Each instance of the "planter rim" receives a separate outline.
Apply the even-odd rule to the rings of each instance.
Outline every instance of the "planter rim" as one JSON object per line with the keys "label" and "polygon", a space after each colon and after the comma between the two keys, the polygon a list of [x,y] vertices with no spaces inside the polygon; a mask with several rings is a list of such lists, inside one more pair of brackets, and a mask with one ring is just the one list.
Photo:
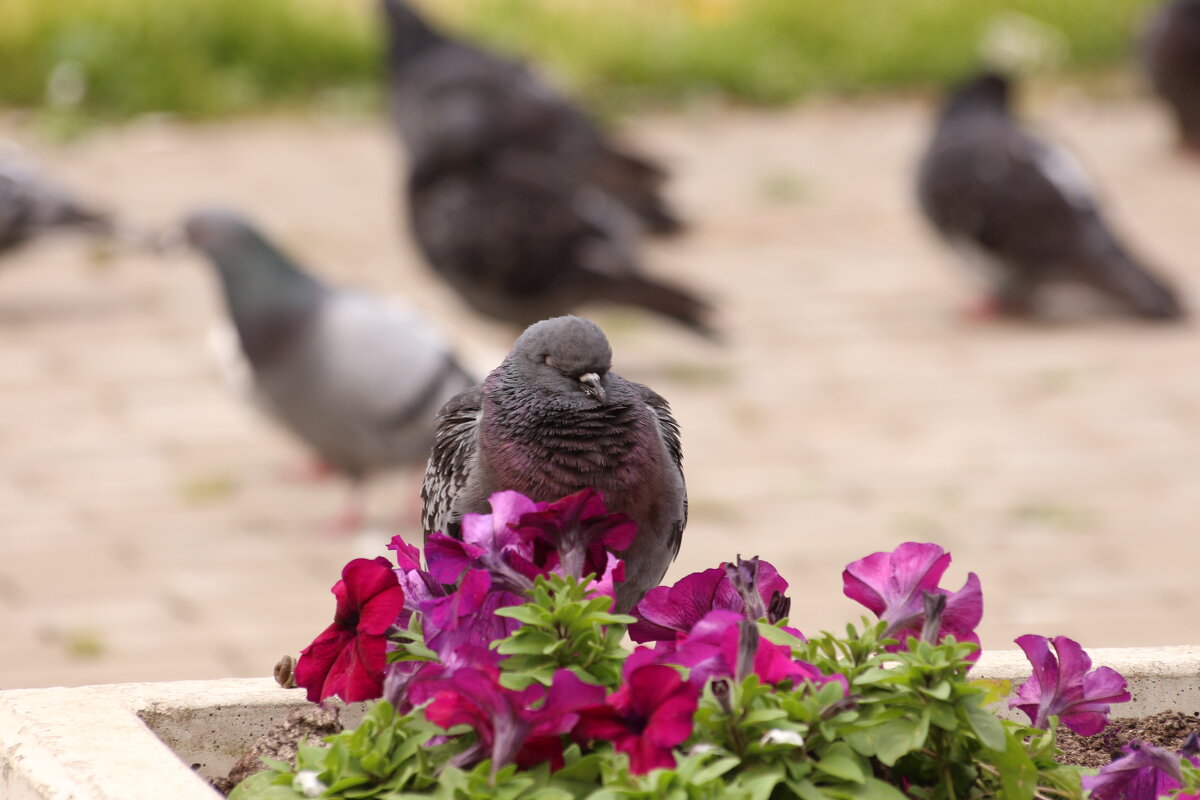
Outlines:
{"label": "planter rim", "polygon": [[[282,690],[271,678],[256,678],[83,686],[74,688],[15,689],[0,691],[0,798],[19,800],[133,800],[166,796],[179,800],[211,800],[219,796],[192,767],[192,763],[206,767],[209,775],[222,774],[236,757],[233,751],[212,755],[220,738],[236,740],[237,749],[243,750],[282,715],[307,704],[302,689]],[[1151,648],[1102,648],[1089,651],[1095,666],[1110,666],[1127,677],[1134,701],[1114,708],[1114,716],[1140,716],[1168,709],[1200,712],[1200,645]],[[1020,650],[983,652],[971,675],[977,678],[1012,681],[1014,686],[1030,674],[1029,664]],[[110,735],[95,735],[105,729]]]}

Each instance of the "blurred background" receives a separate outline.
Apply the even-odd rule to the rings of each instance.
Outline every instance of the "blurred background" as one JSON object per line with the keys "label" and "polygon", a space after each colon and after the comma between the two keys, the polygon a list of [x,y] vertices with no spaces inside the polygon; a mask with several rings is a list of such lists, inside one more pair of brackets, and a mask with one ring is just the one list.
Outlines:
{"label": "blurred background", "polygon": [[[647,267],[713,300],[726,342],[717,345],[635,311],[583,309],[610,334],[615,371],[666,396],[681,424],[692,516],[669,581],[739,554],[763,556],[792,583],[792,623],[804,631],[839,630],[861,610],[840,594],[844,564],[908,540],[939,542],[955,556],[944,585],[956,590],[973,570],[984,586],[983,647],[1004,650],[1021,633],[1072,636],[1086,647],[1196,644],[1200,500],[1200,349],[1193,326],[1105,319],[1076,324],[964,321],[972,289],[954,254],[933,237],[918,212],[912,182],[944,89],[999,53],[1026,64],[1021,114],[1080,157],[1123,238],[1193,298],[1200,294],[1200,163],[1177,152],[1168,115],[1145,88],[1135,49],[1151,0],[972,2],[937,0],[443,0],[421,6],[447,29],[529,62],[672,174],[667,194],[692,225],[686,235],[643,243]],[[373,482],[368,525],[353,536],[327,530],[346,490],[339,481],[302,482],[293,475],[306,450],[223,384],[208,342],[224,312],[213,273],[198,255],[47,235],[0,259],[0,688],[267,675],[278,657],[304,647],[333,617],[330,590],[347,558],[380,554],[393,532],[419,544],[412,475]],[[198,204],[241,207],[315,273],[403,300],[424,314],[477,375],[487,373],[508,352],[516,331],[473,314],[421,261],[401,211],[404,157],[386,120],[382,42],[375,4],[366,0],[5,0],[0,5],[0,145],[33,159],[59,182],[143,230],[165,229]]]}

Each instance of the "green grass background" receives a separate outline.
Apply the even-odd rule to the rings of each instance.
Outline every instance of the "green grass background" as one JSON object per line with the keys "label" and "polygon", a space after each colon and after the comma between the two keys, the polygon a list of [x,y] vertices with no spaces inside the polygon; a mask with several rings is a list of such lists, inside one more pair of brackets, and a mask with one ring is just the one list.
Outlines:
{"label": "green grass background", "polygon": [[[637,0],[427,0],[422,5],[447,26],[546,65],[588,100],[607,107],[646,103],[676,103],[713,93],[756,104],[785,104],[815,92],[844,92],[926,85],[952,80],[977,64],[978,39],[997,14],[1014,9],[1057,30],[1068,47],[1058,69],[1080,72],[1129,60],[1134,32],[1151,0]],[[119,119],[150,112],[169,112],[196,119],[298,106],[373,107],[379,101],[379,38],[372,0],[0,0],[0,106],[44,108],[57,102],[88,118]],[[47,91],[71,77],[83,77],[84,93]]]}

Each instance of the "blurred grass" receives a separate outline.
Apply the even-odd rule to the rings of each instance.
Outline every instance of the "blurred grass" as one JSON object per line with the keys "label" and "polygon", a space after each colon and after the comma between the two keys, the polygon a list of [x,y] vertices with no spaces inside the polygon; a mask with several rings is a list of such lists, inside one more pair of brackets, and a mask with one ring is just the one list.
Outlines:
{"label": "blurred grass", "polygon": [[[1066,46],[1064,68],[1081,71],[1126,60],[1136,22],[1151,0],[671,0],[428,0],[422,4],[453,28],[552,67],[590,101],[609,106],[642,102],[675,103],[715,93],[762,105],[789,102],[815,91],[842,92],[939,83],[958,77],[977,63],[978,41],[999,13],[1016,10],[1057,30]],[[123,118],[147,112],[167,112],[201,118],[313,103],[367,107],[379,101],[379,46],[372,0],[0,0],[0,104],[21,107],[55,107],[102,118]]]}

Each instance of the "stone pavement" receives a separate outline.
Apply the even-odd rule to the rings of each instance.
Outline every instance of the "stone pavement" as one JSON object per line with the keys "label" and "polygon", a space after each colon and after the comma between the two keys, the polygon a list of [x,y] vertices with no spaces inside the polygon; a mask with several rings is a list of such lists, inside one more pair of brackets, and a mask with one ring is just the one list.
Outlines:
{"label": "stone pavement", "polygon": [[[860,611],[840,594],[840,570],[848,561],[910,539],[938,541],[956,556],[946,584],[957,589],[968,570],[980,574],[985,596],[984,646],[1005,649],[1019,633],[1066,634],[1091,647],[1196,643],[1200,441],[1200,348],[1194,327],[1147,327],[1112,320],[1071,327],[965,326],[955,316],[967,293],[966,276],[916,219],[908,183],[927,124],[927,104],[901,100],[818,105],[776,114],[709,109],[641,121],[627,132],[676,170],[675,194],[696,225],[693,235],[649,249],[654,270],[693,283],[717,300],[730,343],[721,349],[636,313],[596,313],[614,343],[616,370],[665,394],[682,422],[693,517],[671,579],[740,553],[770,559],[793,584],[793,622],[803,630],[838,629]],[[393,530],[415,536],[411,477],[383,481],[372,494],[373,532],[338,539],[321,529],[343,500],[337,481],[309,486],[282,476],[304,453],[221,384],[205,349],[205,333],[220,311],[206,264],[189,255],[104,254],[70,237],[27,248],[0,266],[0,688],[265,675],[281,654],[298,651],[332,620],[331,586],[348,557],[380,553]],[[426,272],[398,231],[392,144],[372,120],[276,119],[199,127],[150,122],[100,132],[73,146],[51,146],[11,119],[0,130],[28,145],[57,175],[146,224],[165,224],[198,202],[241,206],[316,269],[337,279],[404,297],[428,311],[481,373],[495,364],[514,334],[471,318]],[[1200,297],[1200,166],[1176,158],[1158,111],[1136,98],[1092,102],[1068,92],[1034,97],[1030,113],[1071,144],[1098,179],[1121,231],[1196,298]]]}

